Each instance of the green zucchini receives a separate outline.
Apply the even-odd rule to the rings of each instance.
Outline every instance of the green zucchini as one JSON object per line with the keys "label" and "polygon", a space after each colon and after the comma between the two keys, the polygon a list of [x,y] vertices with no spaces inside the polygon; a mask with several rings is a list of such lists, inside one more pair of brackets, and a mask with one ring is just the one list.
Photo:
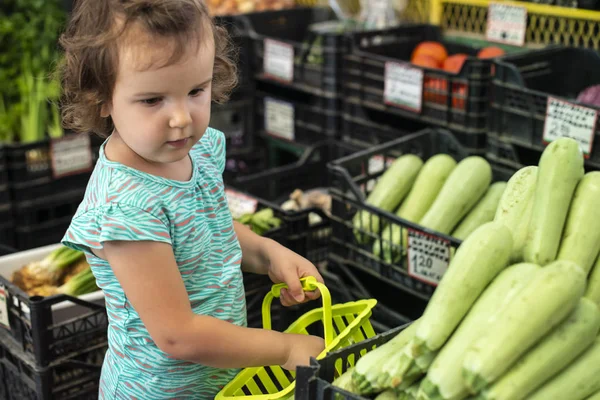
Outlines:
{"label": "green zucchini", "polygon": [[598,391],[592,395],[585,399],[586,400],[600,400],[600,390]]}
{"label": "green zucchini", "polygon": [[397,395],[395,391],[391,389],[389,389],[381,393],[376,397],[375,396],[375,400],[397,400]]}
{"label": "green zucchini", "polygon": [[538,170],[538,166],[528,166],[517,171],[509,180],[498,206],[494,221],[505,224],[511,232],[513,236],[513,252],[511,258],[511,262],[519,262],[523,261],[523,248],[527,238],[532,211]]}
{"label": "green zucchini", "polygon": [[[424,164],[417,177],[411,190],[405,200],[396,211],[396,215],[405,220],[416,223],[423,217],[434,201],[451,172],[455,167],[457,163],[453,158],[445,154],[439,154],[432,157]],[[389,263],[399,262],[406,244],[406,233],[404,236],[404,241],[401,243],[401,232],[403,229],[397,225],[388,225],[382,232],[382,241],[375,241],[373,248],[373,252],[376,257],[380,257],[385,261]],[[383,255],[381,255],[381,249],[383,249]]]}
{"label": "green zucchini", "polygon": [[571,313],[581,298],[585,289],[586,277],[581,267],[571,261],[557,261],[540,270],[529,285],[519,292],[499,315],[488,331],[469,348],[463,363],[463,376],[469,389],[474,393],[493,383],[505,373],[520,357]]}
{"label": "green zucchini", "polygon": [[453,231],[452,236],[463,241],[469,235],[478,227],[485,223],[493,221],[494,219],[499,202],[506,188],[507,184],[506,182],[496,182],[491,185],[481,199],[459,224],[457,228]]}
{"label": "green zucchini", "polygon": [[465,318],[450,339],[444,346],[435,360],[421,386],[421,398],[429,400],[461,400],[469,396],[469,391],[463,379],[461,369],[455,366],[461,365],[466,351],[473,342],[487,331],[497,316],[518,293],[531,282],[541,268],[534,264],[523,263],[511,266],[502,271],[477,300]]}
{"label": "green zucchini", "polygon": [[358,390],[355,385],[352,377],[354,368],[349,368],[349,369],[332,382],[332,386],[345,390],[351,393],[357,393],[358,395]]}
{"label": "green zucchini", "polygon": [[573,313],[544,338],[524,356],[502,377],[489,388],[484,391],[480,397],[481,400],[522,400],[556,374],[565,368],[589,347],[594,341],[600,329],[600,310],[595,303],[588,299],[582,298]]}
{"label": "green zucchini", "polygon": [[435,291],[421,319],[415,337],[414,355],[418,356],[438,350],[443,346],[479,296],[488,285],[507,265],[512,249],[512,238],[509,230],[503,225],[491,222],[483,225],[467,238],[458,249],[439,285]]}
{"label": "green zucchini", "polygon": [[600,307],[600,255],[599,255],[591,272],[588,279],[588,283],[584,297],[585,297],[593,301]]}
{"label": "green zucchini", "polygon": [[447,271],[433,295],[423,315],[420,319],[414,340],[401,352],[391,355],[384,368],[383,380],[387,383],[391,382],[393,387],[419,371],[418,360],[429,358],[442,347],[463,318],[479,295],[498,273],[505,268],[511,253],[512,240],[511,235],[507,228],[500,224],[488,223],[478,228],[459,248]]}
{"label": "green zucchini", "polygon": [[[366,203],[370,205],[389,212],[394,211],[406,196],[410,190],[424,162],[417,155],[409,154],[397,158],[383,174],[367,198]],[[380,230],[380,222],[379,217],[361,209],[355,216],[353,221],[355,230],[355,234],[357,241],[361,244],[366,244],[370,242],[371,234],[379,234]]]}
{"label": "green zucchini", "polygon": [[554,399],[583,400],[600,390],[600,337],[597,337],[592,345],[572,363],[559,374],[555,376],[529,397],[528,400],[545,400]]}
{"label": "green zucchini", "polygon": [[550,143],[543,153],[540,160],[530,229],[524,248],[524,261],[535,263],[543,266],[555,260],[557,255],[564,226],[574,192],[577,185],[584,175],[583,156],[579,146],[575,140],[568,138],[561,138]]}
{"label": "green zucchini", "polygon": [[450,234],[462,218],[468,213],[484,194],[490,185],[492,177],[492,172],[489,163],[481,157],[477,156],[472,156],[464,159],[454,168],[439,193],[434,202],[420,221],[419,224],[427,228],[446,234]]}
{"label": "green zucchini", "polygon": [[402,351],[413,338],[421,320],[416,320],[387,343],[367,353],[357,361],[352,377],[354,382],[358,389],[358,394],[371,394],[386,389],[385,385],[381,383],[382,369],[385,361],[392,355]]}
{"label": "green zucchini", "polygon": [[567,218],[564,231],[557,258],[559,260],[570,260],[576,263],[582,267],[587,274],[590,271],[600,251],[600,208],[597,203],[600,198],[600,172],[596,171],[585,174],[576,188]]}

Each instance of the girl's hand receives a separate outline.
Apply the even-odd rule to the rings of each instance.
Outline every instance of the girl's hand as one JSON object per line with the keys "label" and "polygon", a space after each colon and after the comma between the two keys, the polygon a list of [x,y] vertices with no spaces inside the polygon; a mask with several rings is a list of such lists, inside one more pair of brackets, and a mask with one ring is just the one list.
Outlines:
{"label": "girl's hand", "polygon": [[286,283],[289,289],[282,289],[280,300],[284,306],[291,306],[320,298],[320,294],[318,290],[313,292],[304,292],[301,285],[300,278],[311,276],[315,277],[319,282],[323,283],[323,279],[315,266],[310,261],[274,241],[270,241],[266,246],[265,251],[268,261],[268,275],[274,283]]}
{"label": "girl's hand", "polygon": [[324,350],[325,346],[324,340],[322,338],[315,336],[295,334],[286,334],[286,339],[288,343],[288,350],[285,363],[281,366],[285,369],[295,371],[297,366],[306,366],[310,365],[310,357],[316,357]]}

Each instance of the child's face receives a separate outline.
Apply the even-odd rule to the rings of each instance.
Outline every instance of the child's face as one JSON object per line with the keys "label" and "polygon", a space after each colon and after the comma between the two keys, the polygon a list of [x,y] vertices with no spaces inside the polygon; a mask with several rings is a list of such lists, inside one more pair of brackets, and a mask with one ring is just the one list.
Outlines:
{"label": "child's face", "polygon": [[210,118],[211,86],[214,58],[214,43],[211,35],[199,46],[188,46],[185,53],[178,62],[165,66],[165,58],[171,55],[170,43],[165,40],[134,40],[132,45],[122,47],[119,53],[119,64],[118,73],[111,103],[104,109],[112,118],[115,128],[115,132],[130,149],[145,160],[155,163],[173,163],[186,157],[193,145],[199,141],[207,128]]}

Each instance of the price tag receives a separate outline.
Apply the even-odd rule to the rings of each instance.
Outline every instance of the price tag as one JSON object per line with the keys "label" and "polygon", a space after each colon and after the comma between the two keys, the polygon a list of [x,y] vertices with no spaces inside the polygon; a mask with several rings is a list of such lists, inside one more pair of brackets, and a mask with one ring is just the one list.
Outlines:
{"label": "price tag", "polygon": [[423,77],[424,74],[422,69],[412,67],[410,64],[390,62],[386,62],[385,69],[384,92],[384,101],[385,103],[419,113],[421,112],[422,105]]}
{"label": "price tag", "polygon": [[93,160],[90,137],[84,134],[80,134],[52,140],[50,144],[52,168],[54,178],[59,178],[65,176],[86,172],[92,169],[93,165]]}
{"label": "price tag", "polygon": [[274,40],[270,39],[264,39],[264,52],[263,65],[264,73],[272,78],[288,82],[292,82],[294,73],[294,49],[292,45]]}
{"label": "price tag", "polygon": [[8,312],[7,297],[7,292],[5,287],[4,286],[0,286],[0,324],[9,329],[10,329],[9,316]]}
{"label": "price tag", "polygon": [[525,42],[525,37],[527,26],[527,10],[525,7],[510,5],[499,3],[490,3],[488,10],[487,27],[486,34],[487,40],[502,43],[519,46],[523,46]]}
{"label": "price tag", "polygon": [[421,232],[410,229],[408,231],[408,271],[411,276],[432,285],[437,285],[448,268],[450,256],[450,243],[443,239]]}
{"label": "price tag", "polygon": [[583,153],[587,158],[591,154],[598,113],[596,110],[574,104],[561,100],[555,98],[549,97],[547,102],[546,117],[544,126],[543,139],[544,143],[549,143],[559,138],[564,137],[572,138],[578,142]]}
{"label": "price tag", "polygon": [[255,212],[257,208],[257,200],[251,197],[237,191],[229,189],[225,189],[225,193],[228,201],[228,205],[231,213],[234,219],[237,219],[246,214],[251,214]]}
{"label": "price tag", "polygon": [[295,113],[294,106],[290,103],[266,97],[264,101],[265,115],[265,130],[268,134],[288,140],[293,141],[295,137]]}

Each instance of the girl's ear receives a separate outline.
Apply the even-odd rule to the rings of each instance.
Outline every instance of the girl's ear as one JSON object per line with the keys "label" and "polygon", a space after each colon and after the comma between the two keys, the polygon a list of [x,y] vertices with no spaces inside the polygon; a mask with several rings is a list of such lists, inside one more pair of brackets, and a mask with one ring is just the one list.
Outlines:
{"label": "girl's ear", "polygon": [[110,106],[108,103],[104,103],[101,107],[100,117],[101,116],[103,118],[108,118],[110,115]]}

